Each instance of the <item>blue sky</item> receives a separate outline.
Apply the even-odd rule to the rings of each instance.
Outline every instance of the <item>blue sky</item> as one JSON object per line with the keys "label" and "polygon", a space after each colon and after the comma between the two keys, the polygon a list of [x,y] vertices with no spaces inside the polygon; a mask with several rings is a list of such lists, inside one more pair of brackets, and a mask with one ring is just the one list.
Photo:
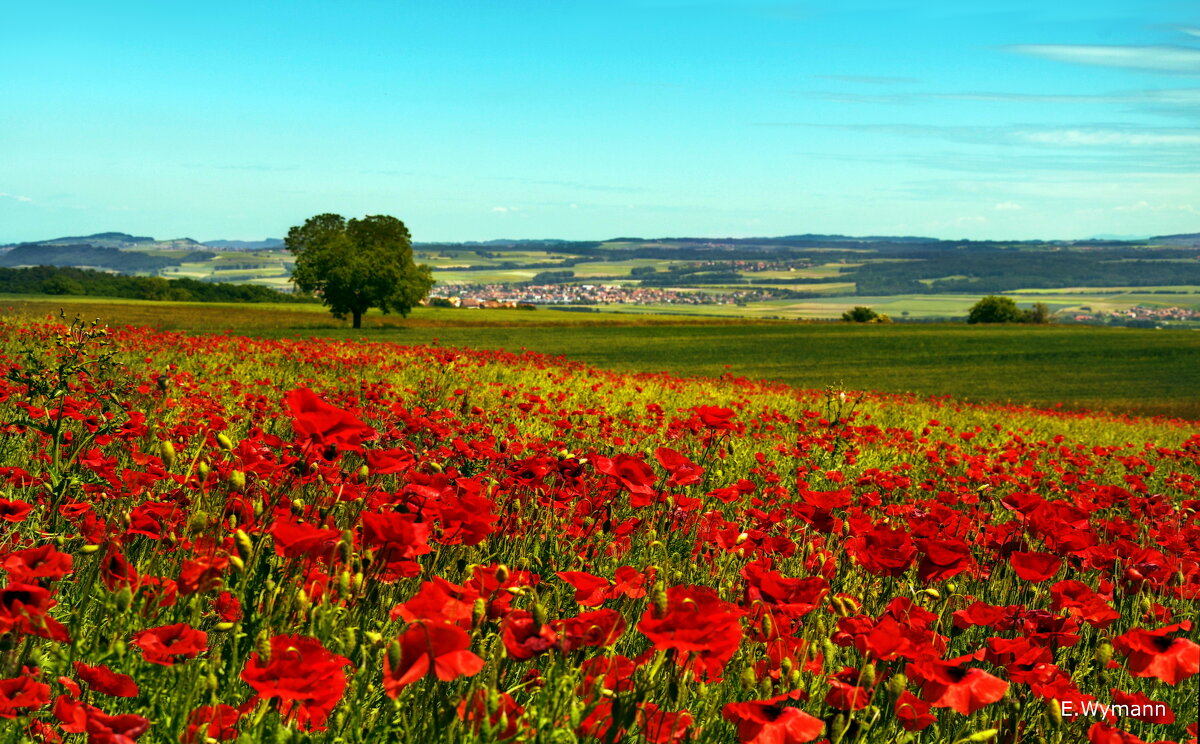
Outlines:
{"label": "blue sky", "polygon": [[392,214],[406,221],[416,240],[780,235],[801,233],[912,234],[949,238],[1066,238],[1200,232],[1200,10],[1194,2],[885,2],[735,2],[671,0],[444,0],[440,2],[9,2],[0,42],[0,243],[111,230],[167,237],[255,239],[279,235],[315,213]]}

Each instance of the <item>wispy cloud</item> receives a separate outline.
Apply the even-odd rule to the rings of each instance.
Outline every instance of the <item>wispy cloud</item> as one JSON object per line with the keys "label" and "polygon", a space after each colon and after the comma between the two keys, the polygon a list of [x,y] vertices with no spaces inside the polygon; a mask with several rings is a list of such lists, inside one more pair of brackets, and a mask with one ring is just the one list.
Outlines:
{"label": "wispy cloud", "polygon": [[494,176],[486,180],[513,182],[533,186],[552,186],[587,191],[625,193],[635,193],[644,192],[648,189],[637,187],[583,183],[582,182],[538,179],[510,176]]}
{"label": "wispy cloud", "polygon": [[919,82],[916,78],[906,77],[849,75],[828,74],[824,75],[815,75],[814,78],[867,85],[896,85],[911,84]]}
{"label": "wispy cloud", "polygon": [[23,203],[31,203],[35,200],[27,196],[2,192],[0,192],[0,198],[4,198]]}
{"label": "wispy cloud", "polygon": [[1112,45],[1032,44],[1008,46],[1009,51],[1065,62],[1089,65],[1165,72],[1179,74],[1200,75],[1200,49],[1169,45],[1141,46]]}
{"label": "wispy cloud", "polygon": [[1085,146],[1153,147],[1182,145],[1186,146],[1200,145],[1200,133],[1184,131],[1154,131],[1150,132],[1103,129],[1047,129],[1035,131],[1018,131],[1011,133],[1014,138],[1035,144],[1070,147]]}

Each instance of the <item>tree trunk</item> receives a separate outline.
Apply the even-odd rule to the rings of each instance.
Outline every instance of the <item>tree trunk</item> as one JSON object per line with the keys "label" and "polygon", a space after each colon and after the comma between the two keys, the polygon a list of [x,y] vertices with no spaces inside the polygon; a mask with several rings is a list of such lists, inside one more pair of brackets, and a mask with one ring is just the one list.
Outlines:
{"label": "tree trunk", "polygon": [[357,310],[352,312],[352,326],[355,330],[361,328],[361,324],[362,312]]}

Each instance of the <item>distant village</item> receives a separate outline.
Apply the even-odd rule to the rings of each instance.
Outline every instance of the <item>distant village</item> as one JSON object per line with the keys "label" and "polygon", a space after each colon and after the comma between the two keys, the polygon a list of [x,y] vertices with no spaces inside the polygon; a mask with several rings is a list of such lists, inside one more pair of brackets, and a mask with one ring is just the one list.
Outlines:
{"label": "distant village", "polygon": [[1071,314],[1070,319],[1074,322],[1082,323],[1145,324],[1152,324],[1165,321],[1200,321],[1200,311],[1181,307],[1157,307],[1135,306],[1108,312],[1087,312]]}
{"label": "distant village", "polygon": [[716,293],[694,290],[599,284],[553,284],[535,285],[488,284],[484,285],[447,285],[435,287],[424,304],[471,308],[504,308],[533,307],[541,305],[599,305],[622,304],[647,305],[731,305],[780,299],[780,294],[767,289],[736,290],[725,293]]}

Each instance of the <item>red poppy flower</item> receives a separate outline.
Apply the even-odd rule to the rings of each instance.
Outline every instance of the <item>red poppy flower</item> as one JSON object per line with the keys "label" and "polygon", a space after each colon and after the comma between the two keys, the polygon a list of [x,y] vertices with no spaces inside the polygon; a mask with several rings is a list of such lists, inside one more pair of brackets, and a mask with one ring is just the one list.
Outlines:
{"label": "red poppy flower", "polygon": [[693,408],[697,416],[705,427],[714,431],[723,430],[731,430],[735,428],[731,420],[734,414],[733,410],[729,408],[710,406],[698,406]]}
{"label": "red poppy flower", "polygon": [[459,626],[444,622],[424,622],[410,625],[399,639],[401,653],[399,662],[394,668],[388,655],[384,660],[384,690],[389,697],[395,698],[403,688],[423,678],[432,669],[440,680],[449,681],[462,676],[473,676],[483,668],[484,661],[470,650],[471,640],[469,635]]}
{"label": "red poppy flower", "polygon": [[429,553],[432,549],[428,544],[429,524],[424,522],[416,522],[416,515],[391,512],[379,514],[365,511],[361,516],[363,546],[375,550],[377,559],[388,564],[390,577],[415,576],[421,569],[414,559],[418,556]]}
{"label": "red poppy flower", "polygon": [[746,565],[741,573],[747,580],[747,598],[751,601],[760,600],[776,611],[793,618],[803,617],[815,609],[829,592],[829,582],[820,577],[798,578],[785,577],[777,571],[765,569],[762,563],[754,562]]}
{"label": "red poppy flower", "polygon": [[580,606],[591,607],[599,606],[611,596],[612,584],[608,579],[585,572],[579,571],[559,571],[556,575],[564,581],[570,584],[575,588],[574,599]]}
{"label": "red poppy flower", "polygon": [[72,555],[57,551],[53,545],[47,543],[39,547],[14,551],[3,560],[3,567],[8,573],[11,581],[15,583],[33,583],[42,578],[54,580],[60,579],[72,571]]}
{"label": "red poppy flower", "polygon": [[737,650],[742,640],[742,629],[739,621],[742,611],[732,604],[722,601],[713,589],[703,586],[678,586],[667,589],[667,605],[664,612],[652,604],[647,608],[638,625],[638,629],[654,644],[657,650],[678,649],[681,661],[692,655],[697,663],[693,673],[697,679],[718,680],[725,665]]}
{"label": "red poppy flower", "polygon": [[26,715],[33,709],[41,707],[49,703],[50,686],[23,675],[16,678],[0,679],[0,719],[8,719]]}
{"label": "red poppy flower", "polygon": [[870,529],[851,537],[847,542],[847,550],[862,567],[869,572],[881,576],[899,576],[906,572],[916,558],[916,547],[908,533],[902,529],[895,529],[882,525],[874,525]]}
{"label": "red poppy flower", "polygon": [[909,676],[923,680],[921,686],[922,698],[933,707],[951,708],[964,715],[970,715],[981,708],[1000,700],[1008,689],[1008,683],[978,668],[964,668],[954,663],[935,660],[928,662],[919,662],[908,666]]}
{"label": "red poppy flower", "polygon": [[646,583],[653,580],[655,572],[652,566],[645,575],[630,566],[621,566],[616,569],[614,583],[612,590],[614,597],[620,594],[630,598],[640,598],[646,595]]}
{"label": "red poppy flower", "polygon": [[350,413],[327,403],[306,387],[288,391],[284,397],[289,411],[293,418],[293,428],[298,438],[305,440],[308,444],[319,447],[333,446],[340,450],[360,450],[362,441],[374,435],[375,430]]}
{"label": "red poppy flower", "polygon": [[294,558],[305,557],[328,560],[336,551],[342,532],[332,528],[322,528],[313,524],[294,521],[289,514],[275,520],[271,525],[269,531],[273,538],[276,553],[281,556]]}
{"label": "red poppy flower", "polygon": [[592,459],[597,472],[613,477],[619,485],[629,491],[632,496],[644,498],[630,500],[634,506],[644,506],[650,502],[644,497],[652,497],[655,492],[655,485],[658,479],[653,470],[642,459],[624,454],[618,454],[614,459],[597,455]]}
{"label": "red poppy flower", "polygon": [[1196,674],[1200,665],[1200,646],[1185,638],[1174,638],[1173,634],[1181,630],[1190,631],[1192,623],[1187,622],[1151,631],[1140,629],[1133,629],[1113,639],[1113,647],[1128,658],[1128,669],[1134,677],[1155,677],[1173,686]]}
{"label": "red poppy flower", "polygon": [[528,610],[513,610],[505,616],[502,626],[502,638],[509,656],[518,660],[527,660],[550,650],[558,644],[558,635],[549,624],[538,625]]}
{"label": "red poppy flower", "polygon": [[263,659],[259,652],[252,653],[240,676],[256,691],[256,699],[277,699],[280,711],[284,715],[295,720],[304,729],[324,730],[324,724],[329,714],[341,699],[346,687],[346,677],[343,667],[351,664],[350,659],[330,653],[318,639],[299,635],[277,635],[270,640],[270,659]]}
{"label": "red poppy flower", "polygon": [[114,672],[105,665],[90,666],[81,662],[75,662],[74,665],[78,676],[94,690],[103,694],[120,697],[136,697],[139,693],[138,686],[131,676],[121,673]]}
{"label": "red poppy flower", "polygon": [[392,474],[405,472],[413,467],[416,463],[414,456],[405,450],[397,449],[389,449],[383,450],[369,449],[364,453],[371,475]]}
{"label": "red poppy flower", "polygon": [[391,620],[401,619],[410,623],[427,620],[469,624],[473,614],[473,602],[477,594],[462,587],[435,576],[432,581],[424,582],[414,596],[406,602],[396,605],[391,611],[389,616]]}
{"label": "red poppy flower", "polygon": [[489,693],[484,690],[476,690],[471,696],[459,703],[457,710],[460,720],[470,724],[477,734],[482,728],[486,719],[492,735],[501,741],[506,741],[515,737],[523,729],[520,720],[525,708],[516,704],[515,700],[506,692],[500,692],[497,698],[495,707],[489,704]]}
{"label": "red poppy flower", "polygon": [[150,721],[140,715],[130,714],[112,716],[93,706],[72,699],[61,694],[56,700],[54,708],[54,715],[60,722],[63,731],[71,734],[86,733],[88,744],[128,744],[135,741],[150,729]]}
{"label": "red poppy flower", "polygon": [[704,469],[675,450],[664,447],[658,447],[655,452],[656,458],[661,466],[669,473],[667,487],[682,487],[692,485],[700,482],[704,473]]}
{"label": "red poppy flower", "polygon": [[1088,730],[1088,744],[1147,744],[1144,740],[1123,730],[1101,721],[1093,724]]}
{"label": "red poppy flower", "polygon": [[242,619],[243,612],[240,600],[228,591],[223,591],[218,594],[217,598],[212,601],[212,609],[223,622],[235,622]]}
{"label": "red poppy flower", "polygon": [[33,508],[32,504],[23,501],[0,498],[0,520],[16,523],[24,521]]}
{"label": "red poppy flower", "polygon": [[669,744],[686,740],[689,728],[693,719],[688,711],[669,712],[661,709],[655,703],[643,703],[638,708],[637,720],[642,737],[651,744]]}
{"label": "red poppy flower", "polygon": [[143,657],[148,662],[168,666],[184,662],[194,657],[207,648],[207,633],[195,629],[185,623],[152,628],[137,632],[132,637],[131,644],[141,649]]}
{"label": "red poppy flower", "polygon": [[918,567],[918,577],[924,582],[943,581],[970,569],[974,564],[969,545],[961,540],[940,537],[921,541],[921,547],[924,552]]}
{"label": "red poppy flower", "polygon": [[936,721],[936,717],[930,712],[931,708],[930,704],[916,697],[909,690],[904,690],[897,698],[894,705],[895,714],[900,721],[903,728],[908,731],[918,731],[923,730]]}
{"label": "red poppy flower", "polygon": [[778,704],[790,698],[787,694],[766,700],[726,704],[722,709],[722,715],[737,726],[738,739],[741,744],[801,744],[817,738],[824,729],[824,723],[819,719],[795,707],[785,707]]}
{"label": "red poppy flower", "polygon": [[235,727],[242,717],[242,711],[228,705],[220,704],[216,706],[202,706],[195,709],[189,714],[187,727],[181,738],[181,744],[202,744],[208,740],[227,741],[235,740],[239,733]]}
{"label": "red poppy flower", "polygon": [[573,617],[553,621],[551,625],[558,634],[561,647],[564,653],[569,653],[583,646],[602,647],[612,646],[626,630],[627,624],[623,616],[613,609],[600,609]]}
{"label": "red poppy flower", "polygon": [[1062,563],[1061,558],[1052,554],[1036,552],[1013,552],[1009,557],[1010,564],[1019,577],[1024,580],[1036,583],[1046,581],[1057,573]]}
{"label": "red poppy flower", "polygon": [[1071,615],[1100,629],[1104,629],[1122,616],[1102,597],[1084,583],[1076,580],[1063,580],[1051,585],[1052,608],[1056,610],[1066,609]]}
{"label": "red poppy flower", "polygon": [[1124,692],[1117,688],[1111,688],[1112,702],[1117,705],[1129,706],[1130,712],[1127,717],[1148,723],[1169,725],[1174,722],[1176,718],[1174,712],[1163,702],[1154,700],[1141,692],[1130,694]]}
{"label": "red poppy flower", "polygon": [[0,634],[13,632],[18,635],[26,633],[61,642],[70,642],[70,636],[65,626],[47,614],[57,603],[50,599],[51,594],[49,590],[34,584],[14,583],[0,589]]}

